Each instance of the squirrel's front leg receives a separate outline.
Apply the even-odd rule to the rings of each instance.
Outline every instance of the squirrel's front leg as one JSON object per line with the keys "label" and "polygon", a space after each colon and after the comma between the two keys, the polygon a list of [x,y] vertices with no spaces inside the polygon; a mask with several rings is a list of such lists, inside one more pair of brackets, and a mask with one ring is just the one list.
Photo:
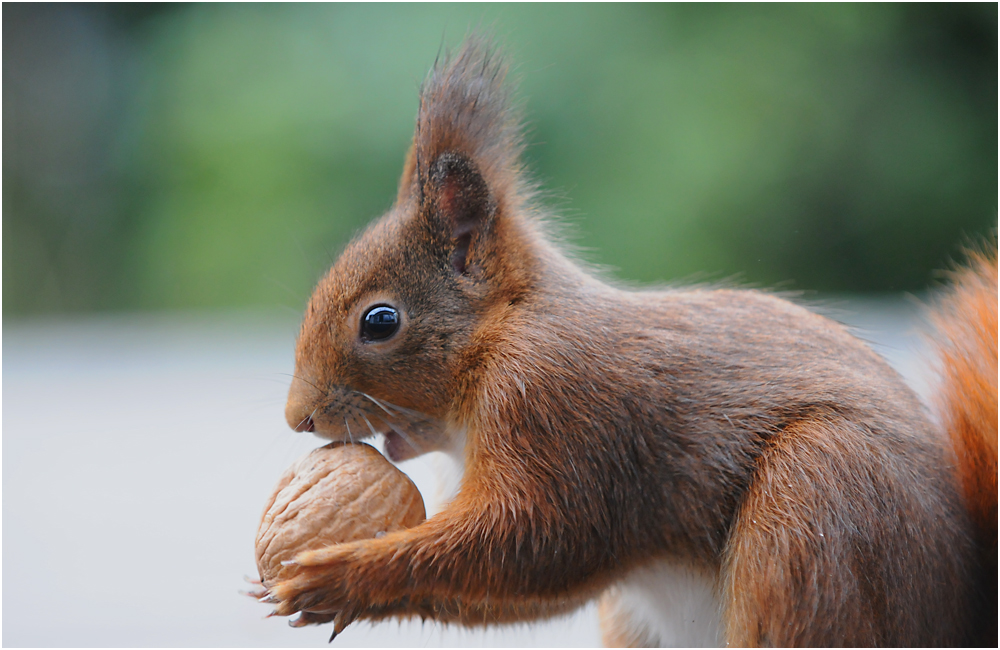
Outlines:
{"label": "squirrel's front leg", "polygon": [[415,528],[390,534],[378,539],[336,545],[296,555],[297,572],[290,578],[271,586],[268,594],[279,615],[307,612],[311,621],[320,622],[335,616],[336,633],[356,619],[379,619],[391,616],[418,616],[474,624],[533,619],[564,612],[584,602],[600,588],[601,559],[578,557],[557,546],[559,539],[564,545],[572,531],[564,530],[566,517],[547,517],[543,511],[519,512],[497,502],[473,503],[468,495],[479,490],[470,490],[459,496],[446,510]]}

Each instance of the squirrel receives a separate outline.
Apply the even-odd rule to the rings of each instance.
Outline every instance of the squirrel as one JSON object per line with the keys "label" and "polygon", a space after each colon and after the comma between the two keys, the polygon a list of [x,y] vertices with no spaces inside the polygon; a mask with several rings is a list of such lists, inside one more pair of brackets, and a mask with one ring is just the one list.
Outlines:
{"label": "squirrel", "polygon": [[522,123],[510,100],[504,58],[489,39],[475,35],[435,65],[422,86],[415,132],[392,208],[349,243],[309,300],[297,343],[286,417],[291,428],[346,442],[384,433],[386,455],[397,462],[432,450],[451,452],[465,464],[460,490],[441,512],[412,529],[298,554],[292,575],[265,591],[278,616],[300,614],[295,625],[334,622],[334,636],[353,621],[416,616],[472,626],[550,618],[598,598],[604,641],[609,645],[995,645],[997,641],[997,260],[995,244],[973,256],[937,309],[943,357],[942,425],[880,356],[838,323],[764,291],[709,287],[627,290],[599,277],[563,250],[522,163]]}

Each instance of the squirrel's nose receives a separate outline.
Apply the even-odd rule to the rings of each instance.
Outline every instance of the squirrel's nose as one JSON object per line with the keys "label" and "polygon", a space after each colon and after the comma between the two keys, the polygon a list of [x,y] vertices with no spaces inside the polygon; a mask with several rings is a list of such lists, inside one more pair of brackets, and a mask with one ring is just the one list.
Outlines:
{"label": "squirrel's nose", "polygon": [[285,407],[285,420],[290,428],[299,432],[315,432],[316,426],[313,416],[321,405],[321,396],[313,383],[302,379],[297,374],[293,378],[289,390],[288,397]]}
{"label": "squirrel's nose", "polygon": [[298,424],[293,427],[295,431],[302,432],[315,432],[315,425],[311,415],[307,415],[306,417],[301,420]]}

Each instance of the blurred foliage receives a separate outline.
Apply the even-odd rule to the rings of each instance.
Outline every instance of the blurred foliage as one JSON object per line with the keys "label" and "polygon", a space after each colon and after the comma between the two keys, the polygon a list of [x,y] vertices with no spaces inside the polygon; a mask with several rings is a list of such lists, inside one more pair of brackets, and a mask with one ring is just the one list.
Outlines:
{"label": "blurred foliage", "polygon": [[754,284],[841,291],[920,290],[969,237],[991,233],[997,224],[997,4],[969,5],[259,5],[3,5],[3,48],[3,308],[7,313],[283,304],[300,309],[313,284],[351,234],[390,205],[415,116],[419,84],[441,47],[454,47],[468,29],[486,26],[507,45],[530,128],[529,164],[549,191],[547,203],[569,223],[590,260],[616,267],[618,277],[640,282],[661,282],[706,273],[715,278],[735,274]]}

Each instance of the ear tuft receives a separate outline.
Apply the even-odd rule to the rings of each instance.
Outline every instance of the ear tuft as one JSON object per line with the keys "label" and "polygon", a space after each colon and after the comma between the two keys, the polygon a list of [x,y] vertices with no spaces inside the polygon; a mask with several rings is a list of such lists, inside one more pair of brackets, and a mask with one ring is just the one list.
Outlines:
{"label": "ear tuft", "polygon": [[522,137],[519,117],[510,105],[510,94],[505,83],[507,65],[497,49],[487,37],[475,34],[468,36],[459,50],[436,64],[421,88],[420,105],[414,140],[416,173],[422,184],[426,182],[439,158],[448,153],[457,153],[468,159],[500,202],[515,196],[520,188]]}

